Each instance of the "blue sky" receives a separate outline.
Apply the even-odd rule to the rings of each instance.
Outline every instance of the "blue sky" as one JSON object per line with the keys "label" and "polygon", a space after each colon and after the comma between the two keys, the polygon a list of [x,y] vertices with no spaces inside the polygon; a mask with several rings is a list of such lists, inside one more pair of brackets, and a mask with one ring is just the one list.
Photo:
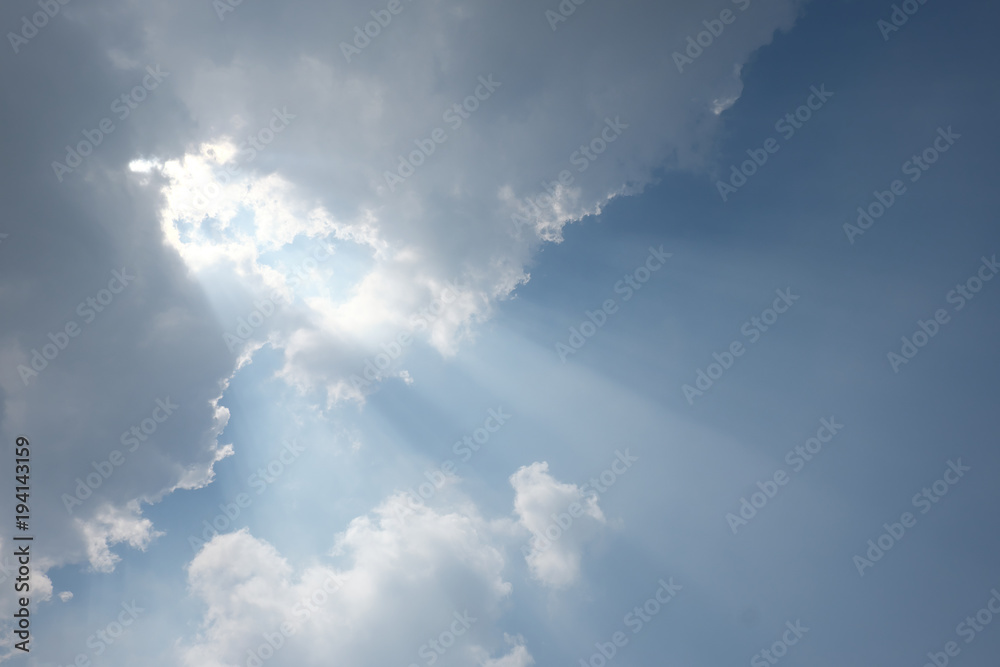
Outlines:
{"label": "blue sky", "polygon": [[[997,506],[993,368],[1000,282],[991,281],[1000,249],[991,176],[997,141],[992,8],[965,2],[923,5],[886,41],[877,22],[891,19],[891,2],[586,2],[552,30],[541,5],[439,1],[403,7],[349,63],[337,45],[388,5],[239,5],[219,18],[208,4],[68,6],[0,64],[12,90],[35,90],[0,108],[8,123],[7,212],[1,231],[0,436],[31,438],[34,542],[31,652],[18,651],[5,625],[0,661],[47,667],[85,659],[107,665],[427,665],[671,664],[832,665],[847,662],[986,665],[1000,646],[989,600],[1000,587],[991,507]],[[61,183],[51,167],[155,62],[170,75]],[[385,172],[446,122],[441,114],[491,74],[502,84],[389,197],[377,191]],[[22,381],[22,366],[124,265],[139,276],[36,377]],[[180,406],[71,514],[63,498],[168,396]],[[680,74],[672,55],[727,8],[733,21]],[[617,117],[628,126],[580,173],[571,156]],[[575,177],[523,226],[511,221],[565,168]],[[892,205],[860,236],[843,228],[894,186]],[[111,626],[132,601],[142,611],[104,651],[87,638]],[[750,158],[766,161],[723,201],[716,184]],[[266,143],[226,181],[219,174],[251,132]],[[614,302],[579,348],[559,354],[609,300]],[[904,354],[903,337],[920,340],[927,342],[895,369],[888,353]],[[301,604],[334,577],[344,583],[313,608]],[[259,651],[284,623],[297,624],[266,657]],[[292,115],[281,132],[264,133],[276,108]],[[16,609],[9,576],[0,593],[5,619]],[[0,12],[10,27],[36,7],[27,4]],[[191,197],[215,179],[222,193],[205,203]],[[927,151],[935,161],[914,180],[913,158]],[[799,109],[799,127],[787,135],[776,122]],[[0,535],[9,556],[13,530]]]}

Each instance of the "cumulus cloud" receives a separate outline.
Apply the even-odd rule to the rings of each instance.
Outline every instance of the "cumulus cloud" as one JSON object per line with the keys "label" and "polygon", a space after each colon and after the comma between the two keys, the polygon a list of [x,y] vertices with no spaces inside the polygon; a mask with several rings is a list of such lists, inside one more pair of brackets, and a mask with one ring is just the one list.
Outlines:
{"label": "cumulus cloud", "polygon": [[579,579],[583,547],[595,538],[607,522],[594,495],[589,495],[578,485],[559,482],[549,474],[547,462],[536,462],[521,468],[509,478],[515,492],[514,506],[521,525],[532,534],[531,544],[525,552],[525,557],[533,575],[543,584],[556,588],[568,586]]}
{"label": "cumulus cloud", "polygon": [[119,556],[111,552],[110,547],[118,543],[126,543],[135,548],[144,551],[153,539],[164,533],[153,530],[152,521],[141,517],[138,502],[130,501],[126,509],[110,504],[105,505],[89,520],[77,519],[78,530],[83,534],[86,544],[88,561],[95,570],[101,572],[111,572],[120,560]]}
{"label": "cumulus cloud", "polygon": [[344,664],[424,664],[428,655],[435,655],[440,665],[528,665],[531,659],[522,642],[514,642],[507,656],[491,662],[487,659],[498,638],[495,626],[511,592],[511,584],[503,579],[504,555],[494,544],[495,530],[470,507],[448,512],[423,507],[410,509],[402,495],[390,497],[370,514],[355,519],[337,538],[332,561],[295,568],[274,547],[243,530],[212,538],[187,567],[191,592],[207,606],[202,633],[193,644],[183,647],[183,664],[214,667],[245,661],[271,637],[285,664],[327,664],[331,659]]}
{"label": "cumulus cloud", "polygon": [[[187,568],[190,592],[206,606],[199,637],[181,649],[184,664],[216,667],[280,651],[282,659],[315,665],[332,655],[349,664],[422,664],[433,654],[438,664],[526,667],[535,663],[522,636],[503,632],[498,623],[512,592],[512,584],[505,580],[506,553],[530,533],[534,543],[526,558],[533,576],[546,586],[561,588],[578,580],[584,547],[606,523],[595,498],[576,485],[561,483],[550,475],[545,461],[519,468],[510,478],[518,521],[484,519],[473,503],[453,489],[433,508],[402,493],[392,494],[367,514],[355,518],[335,539],[328,558],[295,568],[273,545],[251,535],[247,529],[217,536],[203,546]],[[573,513],[572,525],[555,537],[552,533],[553,515]]]}

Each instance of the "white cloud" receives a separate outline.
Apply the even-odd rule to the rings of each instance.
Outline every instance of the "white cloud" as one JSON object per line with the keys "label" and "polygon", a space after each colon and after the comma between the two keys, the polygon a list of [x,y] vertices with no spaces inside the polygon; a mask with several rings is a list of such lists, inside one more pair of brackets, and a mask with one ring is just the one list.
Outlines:
{"label": "white cloud", "polygon": [[[191,592],[207,605],[202,633],[194,643],[183,648],[184,664],[213,667],[243,661],[264,642],[263,635],[279,632],[283,622],[295,629],[280,649],[283,664],[328,664],[333,655],[339,664],[396,664],[425,663],[419,652],[437,655],[440,665],[467,665],[486,657],[498,634],[494,626],[511,592],[511,584],[503,580],[504,556],[494,544],[495,529],[467,505],[443,513],[426,507],[408,510],[402,495],[388,498],[370,514],[355,519],[336,539],[333,562],[294,567],[271,546],[243,531],[215,537],[195,556],[188,569]],[[505,662],[486,662],[493,665],[528,665],[531,660],[522,642],[515,644]],[[455,631],[461,634],[443,638],[448,650],[438,651],[440,636]]]}
{"label": "white cloud", "polygon": [[525,557],[533,575],[545,585],[557,588],[568,586],[579,579],[583,547],[599,534],[606,521],[595,496],[585,494],[582,488],[574,484],[560,483],[549,474],[547,462],[537,462],[521,468],[509,478],[516,493],[514,504],[520,523],[531,533],[532,539]]}
{"label": "white cloud", "polygon": [[153,530],[152,522],[147,518],[141,518],[138,501],[130,501],[126,510],[111,504],[103,505],[90,520],[77,519],[76,523],[78,530],[82,533],[87,552],[87,556],[92,568],[99,572],[112,572],[120,557],[110,551],[110,547],[118,543],[128,543],[131,547],[144,551],[153,539],[164,534]]}

